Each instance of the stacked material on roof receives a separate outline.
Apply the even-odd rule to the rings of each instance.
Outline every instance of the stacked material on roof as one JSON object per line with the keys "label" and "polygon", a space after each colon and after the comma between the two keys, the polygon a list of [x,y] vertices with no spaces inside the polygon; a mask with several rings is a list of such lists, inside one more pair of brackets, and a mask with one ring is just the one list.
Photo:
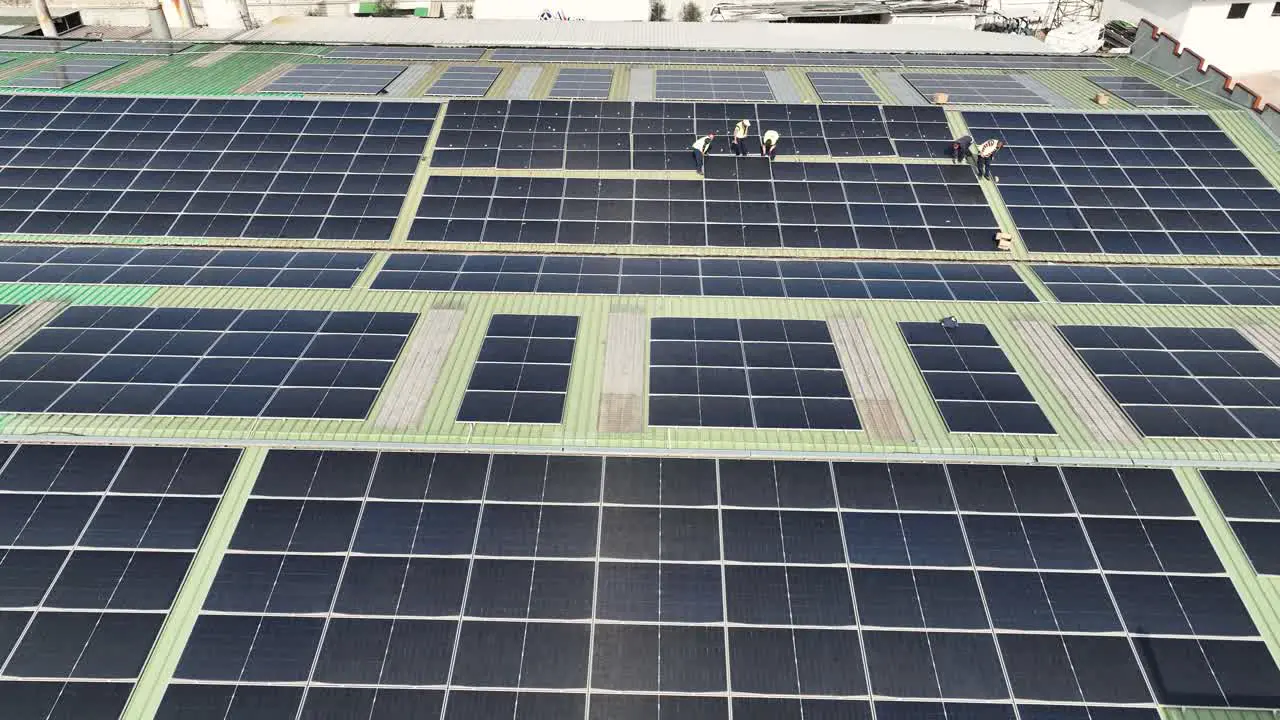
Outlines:
{"label": "stacked material on roof", "polygon": [[710,14],[712,20],[729,22],[748,21],[783,21],[795,18],[803,18],[918,13],[942,14],[949,13],[972,13],[974,8],[968,0],[747,0],[743,2],[722,2],[715,5]]}

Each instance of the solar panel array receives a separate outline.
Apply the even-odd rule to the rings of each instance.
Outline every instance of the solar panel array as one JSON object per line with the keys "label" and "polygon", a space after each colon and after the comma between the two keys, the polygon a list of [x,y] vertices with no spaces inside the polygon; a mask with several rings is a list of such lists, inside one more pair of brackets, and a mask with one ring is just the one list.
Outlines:
{"label": "solar panel array", "polygon": [[613,70],[606,68],[561,68],[548,95],[553,98],[580,98],[604,100],[609,96],[613,79]]}
{"label": "solar panel array", "polygon": [[856,72],[826,72],[810,71],[806,75],[824,103],[850,102],[861,103],[880,103],[879,94],[871,87],[862,73]]}
{"label": "solar panel array", "polygon": [[1034,92],[1016,76],[1003,74],[911,73],[904,73],[902,77],[926,98],[931,98],[937,93],[948,94],[948,102],[960,104],[1026,105],[1050,105],[1049,101]]}
{"label": "solar panel array", "polygon": [[796,155],[937,157],[949,151],[951,132],[941,107],[911,107],[823,106],[772,104],[551,101],[460,100],[450,102],[430,161],[434,167],[476,167],[524,169],[633,169],[642,170],[693,169],[690,145],[697,137],[713,132],[718,135],[710,147],[711,156],[729,153],[728,132],[743,118],[752,121],[753,134],[747,139],[749,152],[758,150],[758,135],[773,129],[782,135],[781,154]]}
{"label": "solar panel array", "polygon": [[438,60],[479,60],[485,52],[484,48],[416,47],[404,46],[340,46],[332,49],[325,57],[332,59],[395,60],[427,61]]}
{"label": "solar panel array", "polygon": [[964,166],[879,164],[780,164],[774,164],[775,180],[644,180],[434,176],[429,179],[408,239],[418,241],[749,247],[801,247],[972,250],[989,248],[997,222],[971,171]]}
{"label": "solar panel array", "polygon": [[729,718],[847,718],[927,717],[1022,718],[1156,719],[1156,703],[1275,708],[1280,675],[1171,472],[1139,469],[795,462],[560,456],[272,451],[267,458],[157,715],[167,720],[200,708],[214,716],[322,714],[381,717]]}
{"label": "solar panel array", "polygon": [[1008,302],[1036,302],[1035,296],[1010,265],[943,263],[901,263],[866,261],[629,257],[529,255],[392,253],[374,280],[372,289],[477,292],[648,295],[679,295],[721,297],[770,297],[860,299],[977,300]]}
{"label": "solar panel array", "polygon": [[439,108],[434,103],[228,99],[211,100],[116,97],[0,96],[0,232],[118,235],[387,240]]}
{"label": "solar panel array", "polygon": [[424,93],[429,96],[483,97],[500,74],[501,68],[477,66],[450,66]]}
{"label": "solar panel array", "polygon": [[655,97],[659,100],[725,100],[773,102],[774,96],[764,72],[760,71],[726,70],[670,70],[658,69],[655,73]]}
{"label": "solar panel array", "polygon": [[122,60],[90,58],[75,59],[42,66],[33,72],[10,79],[0,80],[0,84],[5,86],[38,89],[61,89],[119,66],[127,62]]}
{"label": "solar panel array", "polygon": [[949,329],[936,322],[900,322],[899,327],[950,432],[968,432],[1018,434],[1055,434],[1053,427],[987,327],[977,323],[963,323]]}
{"label": "solar panel array", "polygon": [[226,287],[351,288],[372,255],[359,252],[306,252],[263,250],[229,250],[137,248],[104,246],[0,245],[0,282],[64,284],[103,284]]}
{"label": "solar panel array", "polygon": [[150,56],[175,54],[192,47],[192,43],[153,41],[101,41],[79,43],[69,48],[62,48],[70,53],[125,55],[145,55]]}
{"label": "solar panel array", "polygon": [[1032,268],[1060,302],[1116,303],[1133,304],[1270,306],[1280,304],[1280,274],[1268,268],[1226,267],[1037,265]]}
{"label": "solar panel array", "polygon": [[19,413],[95,413],[137,415],[222,416],[297,418],[363,419],[372,406],[415,321],[412,313],[74,306],[62,312],[0,361],[0,411]]}
{"label": "solar panel array", "polygon": [[1280,575],[1280,472],[1202,470],[1201,473],[1257,574]]}
{"label": "solar panel array", "polygon": [[1141,78],[1130,76],[1092,76],[1087,79],[1100,87],[1130,104],[1139,107],[1194,107],[1193,103],[1158,86]]}
{"label": "solar panel array", "polygon": [[313,63],[297,65],[264,87],[264,92],[349,94],[379,94],[408,67],[401,65],[361,64],[336,64]]}
{"label": "solar panel array", "polygon": [[50,53],[69,49],[85,43],[83,40],[64,40],[6,37],[0,39],[0,52],[15,52]]}
{"label": "solar panel array", "polygon": [[693,65],[700,64],[770,66],[789,65],[812,66],[854,66],[887,68],[931,67],[1070,70],[1110,70],[1111,66],[1104,60],[1094,57],[1051,55],[1002,55],[912,53],[908,54],[868,53],[670,50],[566,48],[495,48],[489,57],[493,62],[516,63],[595,63]]}
{"label": "solar panel array", "polygon": [[1062,326],[1063,335],[1145,437],[1263,438],[1280,440],[1280,367],[1234,329],[1216,328]]}
{"label": "solar panel array", "polygon": [[975,137],[998,136],[1009,144],[995,159],[1000,191],[1029,250],[1039,252],[1237,255],[1275,255],[1280,249],[1280,194],[1209,116],[1200,114],[1123,114],[968,112],[964,114]]}
{"label": "solar panel array", "polygon": [[824,321],[693,318],[652,318],[650,336],[649,424],[657,426],[823,429],[857,429],[861,427],[831,336]]}
{"label": "solar panel array", "polygon": [[119,717],[170,609],[241,453],[238,449],[144,448],[49,445],[0,445],[0,655],[4,678],[0,683],[6,716],[17,718]]}
{"label": "solar panel array", "polygon": [[492,317],[468,384],[457,418],[458,422],[561,423],[579,320],[576,316],[498,314]]}

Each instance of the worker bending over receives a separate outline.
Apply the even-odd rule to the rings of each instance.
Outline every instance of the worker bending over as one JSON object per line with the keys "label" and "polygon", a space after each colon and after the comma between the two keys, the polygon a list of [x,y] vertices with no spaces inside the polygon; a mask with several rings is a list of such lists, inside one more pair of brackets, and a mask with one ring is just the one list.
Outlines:
{"label": "worker bending over", "polygon": [[779,133],[775,130],[769,130],[763,134],[761,143],[762,155],[767,157],[771,160],[775,158],[777,148],[777,144],[780,138]]}
{"label": "worker bending over", "polygon": [[715,138],[714,132],[698,138],[691,146],[696,170],[700,173],[703,171],[704,161],[704,157],[708,152]]}
{"label": "worker bending over", "polygon": [[997,151],[1004,147],[1005,144],[1003,140],[989,139],[976,148],[974,153],[976,157],[976,171],[979,176],[985,178],[991,178],[990,171],[992,160]]}
{"label": "worker bending over", "polygon": [[731,145],[735,155],[740,156],[746,155],[745,140],[752,124],[748,119],[742,119],[734,128],[731,141]]}
{"label": "worker bending over", "polygon": [[965,135],[953,141],[951,148],[953,163],[967,162],[971,152],[971,147],[974,141],[972,135]]}

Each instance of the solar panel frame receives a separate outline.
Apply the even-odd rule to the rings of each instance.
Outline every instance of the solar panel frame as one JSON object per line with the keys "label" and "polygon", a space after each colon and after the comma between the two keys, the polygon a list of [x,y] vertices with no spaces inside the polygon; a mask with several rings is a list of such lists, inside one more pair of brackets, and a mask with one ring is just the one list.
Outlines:
{"label": "solar panel frame", "polygon": [[389,237],[440,106],[434,103],[288,100],[144,98],[54,95],[0,96],[0,156],[6,165],[0,172],[0,192],[6,199],[0,214],[0,232],[81,235],[239,237],[385,240]]}
{"label": "solar panel frame", "polygon": [[925,73],[903,73],[902,77],[909,82],[926,100],[938,93],[948,94],[948,102],[958,104],[1029,105],[1051,105],[1049,101],[1037,94],[1020,81],[1019,76],[1003,74]]}
{"label": "solar panel frame", "polygon": [[979,300],[1002,302],[1037,302],[1037,298],[1009,265],[942,263],[893,263],[873,261],[800,260],[525,255],[392,253],[372,283],[373,290],[384,290],[631,295],[678,295],[716,297],[789,297],[793,298]]}
{"label": "solar panel frame", "polygon": [[485,48],[394,46],[338,46],[331,49],[324,57],[334,59],[436,61],[437,60],[454,60],[473,61],[480,60],[486,50]]}
{"label": "solar panel frame", "polygon": [[285,715],[342,707],[363,716],[376,702],[435,717],[474,717],[479,713],[523,711],[557,717],[609,718],[677,711],[699,718],[798,717],[800,709],[846,717],[904,718],[940,715],[991,718],[1081,716],[1155,720],[1158,706],[1205,686],[1197,701],[1214,707],[1275,705],[1279,673],[1171,471],[1136,468],[850,463],[631,457],[270,451],[159,711],[170,718],[196,704],[230,714],[249,703]]}
{"label": "solar panel frame", "polygon": [[1132,327],[1114,326],[1059,326],[1060,333],[1143,435],[1150,437],[1280,438],[1280,367],[1237,331],[1229,328]]}
{"label": "solar panel frame", "polygon": [[198,287],[258,287],[346,289],[351,287],[372,257],[372,253],[348,252],[254,250],[156,249],[103,246],[22,245],[0,245],[0,283],[159,285]]}
{"label": "solar panel frame", "polygon": [[0,691],[15,700],[9,710],[48,716],[102,716],[121,712],[171,606],[241,453],[239,449],[40,445],[0,446],[0,497],[8,510],[3,523],[0,571],[6,582],[0,600],[6,631],[0,653],[5,675]]}
{"label": "solar panel frame", "polygon": [[562,420],[580,317],[572,316],[494,314],[490,321],[457,415],[457,422],[477,422],[559,424]]}
{"label": "solar panel frame", "polygon": [[409,67],[403,65],[315,63],[296,65],[264,87],[263,92],[323,94],[379,94]]}
{"label": "solar panel frame", "polygon": [[773,428],[859,430],[861,426],[834,343],[824,321],[711,319],[710,318],[651,318],[648,425],[655,426]]}
{"label": "solar panel frame", "polygon": [[1280,304],[1280,275],[1271,269],[1262,267],[1191,266],[1143,266],[1035,265],[1031,267],[1059,302],[1182,305],[1271,306]]}
{"label": "solar panel frame", "polygon": [[0,81],[4,86],[13,87],[48,89],[62,89],[120,66],[128,61],[122,60],[86,58],[56,62],[37,69],[33,72],[13,78]]}
{"label": "solar panel frame", "polygon": [[604,100],[608,98],[612,86],[614,71],[609,68],[561,68],[549,93],[550,98],[576,98]]}
{"label": "solar panel frame", "polygon": [[1263,471],[1200,470],[1201,475],[1240,543],[1255,572],[1261,575],[1280,576],[1280,510],[1280,473]]}
{"label": "solar panel frame", "polygon": [[829,72],[809,71],[805,74],[824,103],[849,102],[854,103],[880,103],[879,94],[870,85],[863,74],[859,72]]}
{"label": "solar panel frame", "polygon": [[66,52],[77,54],[134,55],[163,56],[176,54],[192,47],[193,43],[156,41],[98,41],[79,43],[69,48],[63,48]]}
{"label": "solar panel frame", "polygon": [[8,37],[0,39],[0,52],[39,53],[47,53],[63,51],[85,43],[83,40],[65,40],[38,38],[21,38]]}
{"label": "solar panel frame", "polygon": [[1136,107],[1196,107],[1193,103],[1144,79],[1133,76],[1090,76],[1086,79],[1115,96]]}
{"label": "solar panel frame", "polygon": [[963,322],[953,329],[936,322],[899,322],[898,327],[949,430],[954,433],[979,433],[1053,435],[1057,432],[985,324]]}
{"label": "solar panel frame", "polygon": [[73,306],[52,320],[0,360],[0,408],[13,413],[48,412],[133,415],[220,416],[362,420],[371,409],[416,320],[416,314],[351,312]]}
{"label": "solar panel frame", "polygon": [[973,135],[1003,137],[1008,144],[997,158],[1001,194],[1029,249],[1036,252],[1249,255],[1274,254],[1280,246],[1280,223],[1272,220],[1280,204],[1280,194],[1215,122],[1205,114],[1114,114],[981,112],[965,111]]}
{"label": "solar panel frame", "polygon": [[656,69],[655,74],[655,98],[660,101],[667,100],[720,100],[773,102],[775,98],[765,73],[761,71],[727,70],[690,70]]}
{"label": "solar panel frame", "polygon": [[500,68],[481,66],[468,66],[450,65],[444,72],[427,90],[424,94],[428,96],[473,97],[484,97],[503,70]]}

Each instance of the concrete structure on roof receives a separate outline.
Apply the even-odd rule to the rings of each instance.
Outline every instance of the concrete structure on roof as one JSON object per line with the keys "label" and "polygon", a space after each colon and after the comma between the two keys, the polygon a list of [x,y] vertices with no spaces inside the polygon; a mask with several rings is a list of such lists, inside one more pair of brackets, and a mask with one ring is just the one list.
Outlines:
{"label": "concrete structure on roof", "polygon": [[1148,20],[1192,49],[1209,63],[1232,75],[1256,74],[1280,70],[1280,6],[1273,1],[1233,2],[1226,0],[1106,0],[1103,6],[1103,21],[1122,20],[1136,25],[1142,19]]}

